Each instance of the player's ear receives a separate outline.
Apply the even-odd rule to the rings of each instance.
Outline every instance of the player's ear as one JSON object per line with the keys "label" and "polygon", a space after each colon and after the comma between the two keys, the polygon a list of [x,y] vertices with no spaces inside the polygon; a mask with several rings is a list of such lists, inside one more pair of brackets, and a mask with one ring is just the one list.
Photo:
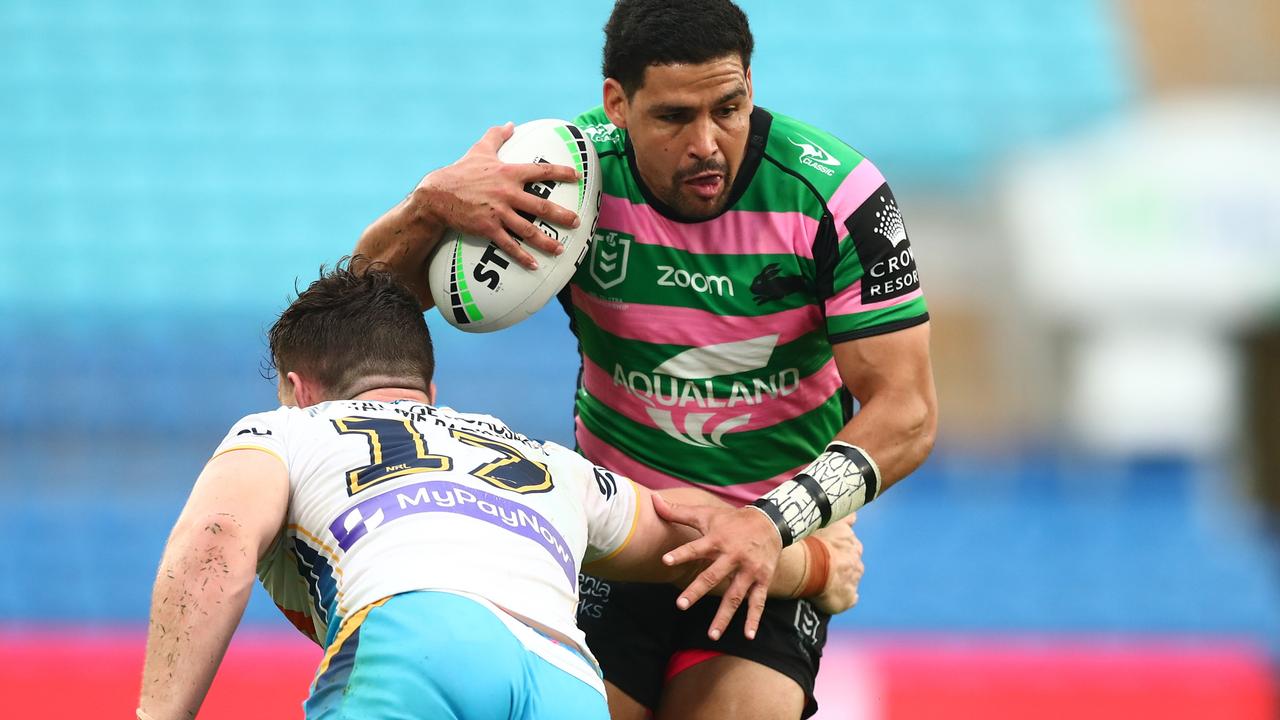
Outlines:
{"label": "player's ear", "polygon": [[277,396],[282,406],[296,406],[297,402],[294,393],[294,386],[292,382],[289,378],[290,375],[294,375],[294,373],[288,373],[278,377],[278,389]]}
{"label": "player's ear", "polygon": [[627,127],[626,116],[629,104],[625,91],[617,80],[612,78],[606,78],[604,82],[603,96],[604,98],[603,107],[608,118],[616,127],[625,129]]}
{"label": "player's ear", "polygon": [[752,74],[751,68],[749,66],[745,71],[746,88],[748,99],[754,101]]}
{"label": "player's ear", "polygon": [[286,374],[286,380],[292,389],[292,395],[296,406],[302,408],[308,407],[325,401],[322,390],[317,383],[304,376],[300,375],[296,372],[291,371]]}

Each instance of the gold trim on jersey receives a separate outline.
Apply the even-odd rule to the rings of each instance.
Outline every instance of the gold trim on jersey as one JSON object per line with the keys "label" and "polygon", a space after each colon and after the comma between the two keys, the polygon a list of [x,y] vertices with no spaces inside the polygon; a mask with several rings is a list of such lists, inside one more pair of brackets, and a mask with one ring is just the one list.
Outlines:
{"label": "gold trim on jersey", "polygon": [[[343,572],[336,552],[320,539],[298,524],[288,524],[285,529],[296,533],[310,542],[318,552],[324,554],[329,561],[334,572],[338,577],[340,582],[343,578]],[[343,615],[347,614],[343,607],[343,591],[340,583],[336,589],[336,598],[338,602],[338,614]]]}
{"label": "gold trim on jersey", "polygon": [[592,563],[602,562],[612,559],[624,550],[629,544],[633,538],[638,525],[640,510],[640,499],[639,494],[636,490],[636,483],[627,477],[628,482],[632,485],[634,503],[632,523],[627,535],[619,546],[608,554],[602,557],[592,560]]}
{"label": "gold trim on jersey", "polygon": [[283,457],[275,451],[258,445],[236,445],[218,451],[210,458],[210,462],[215,458],[233,451],[242,450],[254,450],[266,453],[278,459],[287,468],[288,466]]}
{"label": "gold trim on jersey", "polygon": [[332,644],[327,648],[321,663],[318,668],[315,677],[317,681],[327,670],[333,657],[338,653],[344,644],[359,628],[371,610],[384,604],[394,596],[389,596],[373,602],[363,607],[355,613],[344,619],[340,628]]}

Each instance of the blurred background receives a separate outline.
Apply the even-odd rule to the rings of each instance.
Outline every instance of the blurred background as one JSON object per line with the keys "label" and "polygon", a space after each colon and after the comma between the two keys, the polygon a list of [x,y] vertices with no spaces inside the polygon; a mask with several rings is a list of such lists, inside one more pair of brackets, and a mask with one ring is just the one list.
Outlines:
{"label": "blurred background", "polygon": [[[925,466],[858,516],[867,569],[858,608],[836,620],[819,682],[820,718],[1275,718],[1280,633],[1280,95],[1280,4],[1267,0],[877,0],[791,3],[744,0],[758,43],[753,65],[757,103],[828,129],[873,159],[893,184],[911,233],[931,311],[941,413],[940,444]],[[363,227],[408,192],[425,172],[456,159],[489,125],[551,116],[569,118],[599,102],[604,1],[565,8],[499,0],[486,4],[427,2],[312,3],[5,0],[0,6],[0,613],[0,689],[10,714],[46,717],[126,716],[136,699],[151,584],[167,532],[203,462],[236,418],[274,405],[263,334],[295,287],[350,250]],[[432,315],[443,404],[495,413],[529,435],[571,444],[571,397],[578,364],[562,311],[557,306],[495,336],[464,336]],[[260,592],[253,599],[203,717],[294,717],[320,652],[295,635]]]}

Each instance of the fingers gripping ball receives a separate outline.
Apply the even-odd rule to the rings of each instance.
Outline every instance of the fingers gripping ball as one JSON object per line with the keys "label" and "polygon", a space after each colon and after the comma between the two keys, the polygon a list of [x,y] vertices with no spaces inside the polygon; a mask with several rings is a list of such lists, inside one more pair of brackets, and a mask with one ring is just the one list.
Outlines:
{"label": "fingers gripping ball", "polygon": [[520,124],[498,151],[498,158],[506,163],[547,163],[577,168],[580,177],[576,183],[542,181],[525,184],[524,191],[576,212],[580,221],[578,228],[564,227],[536,217],[524,217],[564,247],[564,252],[556,257],[525,245],[538,262],[538,270],[525,269],[489,239],[448,231],[429,261],[428,281],[436,307],[450,324],[468,332],[487,332],[506,328],[537,312],[568,283],[585,255],[596,226],[600,200],[599,161],[593,144],[576,126],[563,120],[546,119]]}

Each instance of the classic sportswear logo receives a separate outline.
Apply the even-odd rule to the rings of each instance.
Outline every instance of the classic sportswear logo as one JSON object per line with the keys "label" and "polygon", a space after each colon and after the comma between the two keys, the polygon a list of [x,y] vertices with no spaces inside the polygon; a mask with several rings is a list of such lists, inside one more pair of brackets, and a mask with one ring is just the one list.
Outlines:
{"label": "classic sportswear logo", "polygon": [[595,143],[601,143],[609,141],[616,141],[618,138],[618,128],[610,121],[605,123],[586,126],[582,128],[582,132],[587,136]]}
{"label": "classic sportswear logo", "polygon": [[825,175],[830,176],[834,174],[833,168],[841,165],[840,161],[823,148],[804,136],[800,136],[804,142],[797,142],[788,136],[789,142],[801,149],[800,162],[817,170]]}
{"label": "classic sportswear logo", "polygon": [[623,233],[606,230],[593,235],[589,273],[601,289],[608,289],[625,280],[631,243],[634,237]]}
{"label": "classic sportswear logo", "polygon": [[[775,334],[750,339],[689,349],[670,358],[650,372],[628,371],[619,364],[615,365],[613,379],[615,386],[622,386],[646,404],[646,413],[656,426],[669,436],[685,444],[702,448],[726,447],[723,439],[726,434],[746,425],[753,416],[750,412],[734,415],[713,423],[720,409],[759,405],[769,398],[785,397],[799,389],[799,369],[787,368],[765,377],[731,381],[728,395],[717,394],[712,378],[725,375],[746,373],[767,367],[780,335]],[[695,406],[710,412],[687,412],[679,422],[673,409],[680,411]]]}

